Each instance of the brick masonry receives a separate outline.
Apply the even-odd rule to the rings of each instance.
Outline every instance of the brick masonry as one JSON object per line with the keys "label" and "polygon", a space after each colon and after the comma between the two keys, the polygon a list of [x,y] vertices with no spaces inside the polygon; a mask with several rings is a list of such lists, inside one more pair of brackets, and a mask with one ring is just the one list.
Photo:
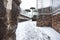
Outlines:
{"label": "brick masonry", "polygon": [[56,14],[58,15],[53,15],[52,20],[52,27],[57,31],[60,33],[60,14]]}
{"label": "brick masonry", "polygon": [[47,26],[48,27],[49,26],[53,28],[60,33],[60,14],[55,14],[57,15],[44,15],[44,18],[41,14],[37,19],[37,26],[40,27],[38,26],[43,27]]}
{"label": "brick masonry", "polygon": [[37,20],[37,25],[42,27],[43,26],[52,26],[51,22],[52,24],[52,19],[51,15],[40,15],[38,19]]}

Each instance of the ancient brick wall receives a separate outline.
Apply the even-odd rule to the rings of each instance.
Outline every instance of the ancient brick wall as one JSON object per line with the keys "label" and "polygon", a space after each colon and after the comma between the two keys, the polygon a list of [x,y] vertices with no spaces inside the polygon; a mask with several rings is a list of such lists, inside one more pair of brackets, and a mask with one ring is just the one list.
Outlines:
{"label": "ancient brick wall", "polygon": [[51,15],[43,15],[45,16],[41,15],[40,15],[37,20],[37,26],[43,27],[44,26],[48,26],[46,27],[51,26],[52,26],[51,22],[52,24],[52,19]]}
{"label": "ancient brick wall", "polygon": [[53,15],[52,18],[52,26],[56,31],[60,32],[60,14],[55,14],[57,15]]}
{"label": "ancient brick wall", "polygon": [[60,33],[60,14],[55,14],[57,15],[45,15],[43,19],[42,15],[40,15],[37,19],[37,26],[40,27],[45,27],[46,25],[46,27],[50,26],[51,27]]}

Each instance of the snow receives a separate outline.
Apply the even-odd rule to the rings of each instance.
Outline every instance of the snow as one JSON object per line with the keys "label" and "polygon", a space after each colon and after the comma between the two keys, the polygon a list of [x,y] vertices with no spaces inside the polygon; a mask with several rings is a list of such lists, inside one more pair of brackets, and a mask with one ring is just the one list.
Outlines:
{"label": "snow", "polygon": [[12,9],[12,0],[7,0],[7,7],[6,8],[10,10]]}
{"label": "snow", "polygon": [[36,25],[36,21],[34,21],[28,20],[30,21],[26,21],[24,22],[18,23],[18,27],[16,31],[16,37],[17,35],[16,40],[60,40],[60,34],[53,29],[54,28],[48,27],[37,27]]}

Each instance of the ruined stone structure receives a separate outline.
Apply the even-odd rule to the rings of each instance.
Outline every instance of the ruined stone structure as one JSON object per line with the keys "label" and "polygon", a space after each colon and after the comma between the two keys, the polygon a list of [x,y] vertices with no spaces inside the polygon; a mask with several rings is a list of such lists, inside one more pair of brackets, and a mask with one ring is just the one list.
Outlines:
{"label": "ruined stone structure", "polygon": [[18,18],[17,18],[19,15],[20,11],[20,7],[19,6],[21,2],[21,0],[0,0],[0,40],[16,40],[16,36],[15,32],[17,27],[18,22]]}
{"label": "ruined stone structure", "polygon": [[[60,10],[55,11],[53,14],[45,13],[40,13],[40,14],[37,19],[37,26],[40,27],[46,27],[44,26],[48,27],[48,26],[53,28],[54,29],[58,32],[60,33]],[[44,8],[44,10],[45,10],[45,9]],[[41,10],[40,9],[40,11],[41,11]],[[43,12],[44,12],[44,11],[43,10]]]}
{"label": "ruined stone structure", "polygon": [[54,14],[52,17],[52,27],[57,31],[60,33],[60,13],[56,13],[58,14]]}
{"label": "ruined stone structure", "polygon": [[48,26],[52,26],[51,22],[52,24],[52,19],[50,7],[46,7],[48,8],[42,8],[38,10],[39,12],[38,18],[37,21],[37,26],[42,26],[40,27]]}
{"label": "ruined stone structure", "polygon": [[51,22],[52,24],[52,19],[51,15],[40,15],[38,19],[37,20],[37,26],[44,27],[46,26],[49,27],[47,26],[51,27],[52,26]]}

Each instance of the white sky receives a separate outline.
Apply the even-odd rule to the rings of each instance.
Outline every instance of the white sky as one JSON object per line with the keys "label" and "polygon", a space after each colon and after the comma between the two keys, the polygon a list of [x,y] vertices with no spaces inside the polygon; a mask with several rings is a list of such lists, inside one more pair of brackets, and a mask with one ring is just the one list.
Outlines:
{"label": "white sky", "polygon": [[53,7],[56,7],[60,5],[60,0],[56,1],[58,0],[53,0]]}
{"label": "white sky", "polygon": [[22,1],[21,5],[20,5],[22,9],[29,9],[31,7],[36,7],[36,0],[20,0]]}
{"label": "white sky", "polygon": [[[36,9],[36,0],[21,0],[22,2],[20,6],[22,9],[29,9],[31,7],[35,7]],[[43,4],[44,6],[42,7],[46,7],[50,5],[50,0],[43,0],[44,4],[43,2]],[[41,2],[42,0],[38,0],[38,8],[41,8]]]}

